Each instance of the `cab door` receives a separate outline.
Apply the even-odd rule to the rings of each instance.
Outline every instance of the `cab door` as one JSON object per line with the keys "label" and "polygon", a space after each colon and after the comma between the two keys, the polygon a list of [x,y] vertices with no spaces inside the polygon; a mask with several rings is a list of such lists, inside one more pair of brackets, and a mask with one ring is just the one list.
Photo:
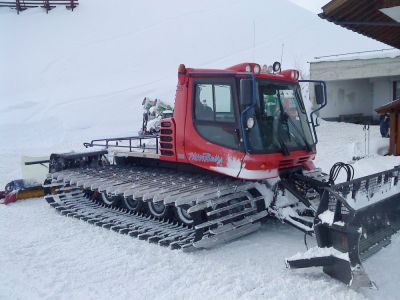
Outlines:
{"label": "cab door", "polygon": [[244,154],[241,150],[242,146],[239,130],[239,116],[237,90],[236,83],[234,78],[221,78],[191,78],[189,81],[189,99],[187,116],[185,134],[185,153],[188,160],[191,164],[233,177],[237,177],[240,171]]}

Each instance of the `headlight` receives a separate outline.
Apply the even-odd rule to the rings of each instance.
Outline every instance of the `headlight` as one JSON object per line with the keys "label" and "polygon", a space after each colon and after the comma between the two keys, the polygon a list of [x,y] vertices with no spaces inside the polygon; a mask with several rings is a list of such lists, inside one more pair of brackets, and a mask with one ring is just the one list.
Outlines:
{"label": "headlight", "polygon": [[275,62],[273,65],[273,70],[276,74],[277,73],[281,71],[281,63],[279,62]]}
{"label": "headlight", "polygon": [[255,123],[255,121],[253,117],[249,117],[247,120],[247,128],[251,129],[252,128],[254,127]]}
{"label": "headlight", "polygon": [[255,65],[254,68],[254,72],[255,74],[259,74],[260,72],[260,66],[259,65]]}
{"label": "headlight", "polygon": [[250,65],[246,65],[245,70],[247,72],[251,72],[251,66]]}

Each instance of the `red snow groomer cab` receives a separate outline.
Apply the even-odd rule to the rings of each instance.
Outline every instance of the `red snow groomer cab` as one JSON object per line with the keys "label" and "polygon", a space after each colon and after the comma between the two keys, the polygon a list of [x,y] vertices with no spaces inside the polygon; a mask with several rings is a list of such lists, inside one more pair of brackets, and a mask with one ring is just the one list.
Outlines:
{"label": "red snow groomer cab", "polygon": [[[186,251],[212,247],[258,230],[266,218],[274,217],[316,238],[319,247],[310,249],[305,255],[287,259],[287,266],[291,268],[322,266],[324,272],[351,286],[375,286],[363,269],[361,261],[390,243],[390,236],[400,229],[400,200],[399,167],[355,180],[352,165],[337,162],[327,175],[313,166],[317,141],[315,114],[327,104],[326,85],[323,81],[302,81],[314,84],[315,104],[319,107],[307,116],[299,83],[299,72],[295,70],[281,71],[279,62],[268,68],[252,63],[244,63],[220,70],[186,68],[183,64],[178,67],[178,80],[173,117],[161,120],[160,135],[107,138],[84,143],[85,147],[104,147],[96,152],[51,154],[48,177],[44,185],[47,202],[63,215],[71,216],[105,228],[175,249]],[[347,182],[334,184],[340,170],[347,172]]]}
{"label": "red snow groomer cab", "polygon": [[[160,159],[194,165],[218,173],[246,180],[258,180],[278,177],[279,170],[299,166],[309,170],[315,169],[312,162],[315,156],[315,146],[298,83],[299,73],[295,70],[289,70],[276,73],[269,73],[253,63],[244,63],[222,70],[193,69],[180,65],[173,118],[162,120],[160,142],[161,152]],[[292,105],[290,110],[286,109],[288,100]]]}

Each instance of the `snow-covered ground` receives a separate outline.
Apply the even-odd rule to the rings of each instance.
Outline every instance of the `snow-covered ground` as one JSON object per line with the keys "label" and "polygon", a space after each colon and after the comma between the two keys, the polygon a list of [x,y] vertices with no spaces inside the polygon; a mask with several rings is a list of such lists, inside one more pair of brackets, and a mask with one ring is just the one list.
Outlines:
{"label": "snow-covered ground", "polygon": [[[305,250],[303,234],[290,226],[271,221],[264,225],[261,231],[215,249],[187,254],[154,245],[93,226],[81,221],[60,216],[42,199],[36,199],[18,202],[7,206],[0,206],[0,299],[185,299],[397,299],[400,262],[398,254],[400,247],[400,235],[395,236],[391,245],[367,261],[365,265],[367,272],[379,287],[378,291],[366,290],[354,291],[330,278],[319,269],[299,270],[293,271],[285,269],[284,259]],[[361,125],[323,122],[318,131],[320,139],[316,164],[326,170],[336,161],[350,162],[353,156],[364,154],[364,133]],[[371,127],[370,157],[359,160],[354,165],[357,177],[389,168],[400,163],[400,158],[379,156],[377,152],[384,151],[388,141],[379,137],[378,127]],[[316,241],[309,240],[312,246]],[[12,160],[6,164],[13,165]]]}
{"label": "snow-covered ground", "polygon": [[59,216],[42,200],[31,200],[0,208],[0,238],[1,242],[0,255],[0,299],[7,299],[322,299],[362,299],[363,295],[350,290],[316,270],[294,272],[286,270],[284,266],[284,257],[303,250],[303,235],[288,226],[275,223],[268,224],[259,232],[219,248],[189,254],[173,251],[74,220]]}
{"label": "snow-covered ground", "polygon": [[[137,134],[141,120],[140,101],[146,96],[172,102],[176,83],[177,67],[180,63],[195,67],[222,68],[246,61],[255,61],[262,64],[280,60],[282,47],[284,43],[283,67],[288,68],[298,67],[307,72],[307,62],[314,56],[386,48],[381,44],[350,32],[320,19],[315,15],[287,1],[208,0],[194,3],[181,0],[159,1],[125,1],[85,0],[74,13],[58,8],[46,15],[41,9],[28,10],[19,15],[6,9],[0,9],[0,30],[2,38],[0,52],[0,187],[20,175],[20,155],[42,156],[54,152],[82,149],[82,142],[95,138]],[[60,216],[40,198],[0,207],[0,299],[282,299],[396,299],[398,293],[400,236],[395,237],[393,244],[366,262],[367,271],[380,287],[379,291],[352,291],[325,275],[319,269],[291,271],[285,269],[284,258],[305,250],[302,234],[289,226],[271,221],[255,234],[215,249],[188,254],[172,251]],[[316,165],[327,171],[335,161],[351,161],[353,156],[364,156],[364,134],[362,126],[323,122],[318,131],[320,139]],[[377,127],[371,127],[370,157],[354,162],[357,177],[390,168],[400,162],[399,158],[381,156],[388,141],[380,138]]]}

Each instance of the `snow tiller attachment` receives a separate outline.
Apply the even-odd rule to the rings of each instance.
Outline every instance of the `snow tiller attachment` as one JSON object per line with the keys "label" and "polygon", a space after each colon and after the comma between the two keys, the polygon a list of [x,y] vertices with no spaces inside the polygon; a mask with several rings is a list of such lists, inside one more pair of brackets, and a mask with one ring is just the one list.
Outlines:
{"label": "snow tiller attachment", "polygon": [[312,248],[305,253],[296,255],[286,261],[289,268],[302,268],[322,266],[325,273],[353,287],[375,287],[374,283],[370,280],[363,267],[361,262],[391,243],[391,236],[400,230],[400,185],[399,181],[400,167],[325,188],[321,198],[314,222],[314,229],[318,247]]}

